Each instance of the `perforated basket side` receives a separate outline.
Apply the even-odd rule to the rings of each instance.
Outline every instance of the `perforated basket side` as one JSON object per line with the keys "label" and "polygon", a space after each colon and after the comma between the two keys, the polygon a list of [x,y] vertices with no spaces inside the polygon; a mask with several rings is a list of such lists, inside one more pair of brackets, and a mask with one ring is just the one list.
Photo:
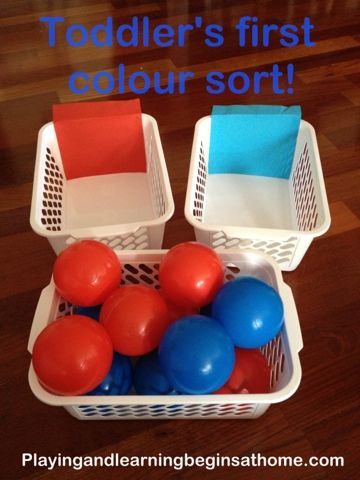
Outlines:
{"label": "perforated basket side", "polygon": [[64,221],[66,178],[63,169],[59,150],[53,124],[49,123],[42,128],[39,133],[36,163],[34,178],[33,196],[31,208],[31,225],[36,232],[42,235],[50,235],[61,232],[65,228]]}
{"label": "perforated basket side", "polygon": [[197,147],[198,151],[196,155],[198,159],[197,167],[195,175],[195,190],[193,193],[193,199],[192,203],[193,213],[194,218],[200,222],[204,221],[203,220],[204,208],[206,189],[207,173],[207,164],[205,159],[206,157],[205,149],[203,141],[201,141]]}
{"label": "perforated basket side", "polygon": [[147,167],[148,180],[151,193],[154,211],[158,217],[166,216],[168,217],[172,215],[174,209],[166,165],[163,152],[157,125],[155,119],[148,115],[143,114],[143,124],[145,147]]}
{"label": "perforated basket side", "polygon": [[207,176],[207,165],[209,152],[210,134],[210,128],[211,122],[210,117],[206,117],[201,119],[196,123],[192,148],[190,166],[186,196],[185,207],[185,216],[190,223],[194,225],[194,229],[198,225],[202,224],[204,216],[206,190]]}
{"label": "perforated basket side", "polygon": [[95,231],[97,235],[92,235],[86,230],[79,232],[76,236],[70,235],[64,235],[61,237],[54,238],[50,237],[48,239],[56,254],[58,254],[67,247],[73,243],[80,240],[91,239],[99,241],[109,246],[114,249],[131,250],[142,250],[150,248],[160,248],[162,243],[162,234],[158,234],[154,242],[153,237],[153,230],[159,227],[136,227],[129,232],[122,234],[112,234],[108,235],[104,231],[102,235],[98,235],[99,231]]}
{"label": "perforated basket side", "polygon": [[45,162],[43,191],[42,200],[41,221],[47,230],[56,231],[61,231],[63,211],[63,197],[64,177],[55,159],[50,147],[46,147],[46,158]]}
{"label": "perforated basket side", "polygon": [[283,268],[289,266],[291,262],[298,245],[299,239],[297,236],[291,236],[288,238],[283,239],[277,238],[245,238],[232,237],[231,235],[227,235],[225,231],[218,231],[211,234],[211,245],[215,250],[219,250],[223,248],[230,249],[234,248],[247,249],[253,249],[259,252],[265,253],[269,255]]}
{"label": "perforated basket side", "polygon": [[133,231],[120,235],[100,237],[94,237],[94,239],[100,241],[114,249],[116,248],[120,249],[133,250],[141,250],[146,249],[150,247],[149,228],[145,227],[140,227]]}
{"label": "perforated basket side", "polygon": [[194,403],[189,405],[179,404],[166,405],[161,403],[156,405],[136,405],[132,404],[124,405],[95,405],[65,406],[66,410],[72,415],[81,420],[127,420],[131,419],[135,420],[156,419],[184,419],[189,418],[193,419],[220,418],[238,418],[247,419],[256,418],[265,412],[269,407],[269,405],[261,404],[246,404],[230,403],[222,405],[216,404],[198,404]]}
{"label": "perforated basket side", "polygon": [[318,209],[319,202],[316,194],[314,178],[314,166],[310,156],[309,139],[305,133],[301,131],[298,137],[298,142],[294,158],[290,179],[290,196],[292,203],[293,216],[296,220],[296,224],[299,231],[311,231],[316,227],[319,216]]}
{"label": "perforated basket side", "polygon": [[163,187],[160,176],[159,169],[158,153],[153,133],[150,137],[146,143],[146,148],[147,170],[149,178],[149,183],[152,195],[153,204],[155,213],[159,217],[164,215],[166,207],[165,201],[165,197],[163,191]]}

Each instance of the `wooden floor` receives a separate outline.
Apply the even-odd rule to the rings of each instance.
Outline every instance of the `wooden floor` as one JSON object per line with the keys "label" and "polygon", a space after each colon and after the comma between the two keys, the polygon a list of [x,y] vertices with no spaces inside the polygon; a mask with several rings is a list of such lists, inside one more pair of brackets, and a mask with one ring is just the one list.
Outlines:
{"label": "wooden floor", "polygon": [[[2,459],[0,477],[5,479],[136,478],[176,478],[253,479],[355,479],[358,473],[359,425],[359,264],[360,225],[359,140],[360,65],[359,60],[359,2],[355,0],[208,1],[204,0],[173,1],[39,0],[2,0],[0,26],[1,100],[0,141],[1,156],[0,195],[1,234],[0,240],[1,384],[1,438]],[[292,288],[301,322],[304,344],[301,359],[303,374],[300,388],[289,401],[272,406],[264,416],[255,421],[174,421],[80,422],[69,416],[63,409],[46,406],[35,398],[28,387],[27,374],[30,358],[26,348],[31,321],[41,289],[48,283],[55,256],[47,242],[30,231],[29,216],[37,133],[41,125],[51,120],[52,103],[94,98],[95,94],[79,97],[70,93],[66,81],[72,71],[116,70],[118,63],[125,63],[131,72],[142,67],[145,71],[194,70],[197,74],[185,95],[159,96],[151,92],[141,97],[143,111],[154,116],[158,122],[177,210],[166,228],[165,247],[194,238],[192,228],[184,221],[183,211],[188,168],[194,124],[199,118],[210,113],[212,104],[250,103],[301,104],[304,119],[313,124],[317,134],[332,218],[330,231],[312,244],[304,260],[295,272],[284,274],[285,280]],[[236,48],[233,41],[217,49],[207,49],[196,34],[188,48],[103,48],[68,48],[61,37],[58,45],[51,50],[47,44],[46,28],[37,21],[40,15],[63,15],[69,23],[85,23],[89,27],[111,15],[117,23],[128,21],[131,15],[149,15],[154,22],[170,22],[174,25],[192,20],[195,15],[202,15],[205,22],[221,22],[229,36],[239,16],[256,14],[263,23],[301,22],[304,16],[310,16],[315,28],[313,35],[316,47],[283,49],[275,42],[266,49]],[[187,452],[193,455],[246,455],[259,452],[265,455],[345,456],[345,468],[248,468],[209,472],[192,468],[181,472],[168,469],[53,471],[21,467],[21,452],[35,452],[41,455],[71,455],[119,453],[123,455],[176,454]],[[294,95],[275,96],[267,86],[262,94],[235,95],[227,93],[215,97],[204,92],[204,77],[209,70],[235,71],[265,69],[275,62],[284,65],[291,61],[295,64]],[[101,98],[132,98],[131,94]]]}

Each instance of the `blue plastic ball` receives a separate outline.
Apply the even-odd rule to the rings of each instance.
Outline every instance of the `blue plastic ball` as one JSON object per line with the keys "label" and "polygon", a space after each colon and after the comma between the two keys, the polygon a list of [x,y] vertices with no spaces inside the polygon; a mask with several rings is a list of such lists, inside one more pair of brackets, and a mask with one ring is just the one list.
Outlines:
{"label": "blue plastic ball", "polygon": [[127,395],[132,385],[132,367],[130,359],[127,357],[114,352],[112,365],[108,374],[100,385],[86,395],[94,395],[98,396],[103,395]]}
{"label": "blue plastic ball", "polygon": [[136,393],[142,395],[177,395],[178,393],[170,384],[163,372],[159,364],[158,356],[158,352],[154,351],[139,358],[134,371],[134,385]]}
{"label": "blue plastic ball", "polygon": [[181,318],[170,326],[163,336],[159,349],[159,363],[169,382],[178,391],[186,394],[205,394],[210,393],[224,385],[232,372],[235,358],[234,346],[229,336],[220,323],[211,318],[200,315],[192,315]]}
{"label": "blue plastic ball", "polygon": [[237,347],[246,348],[258,348],[266,344],[278,334],[282,327],[284,321],[283,314],[283,303],[278,293],[269,285],[255,278],[249,277],[241,277],[226,283],[220,290],[213,301],[212,316],[221,322],[224,327]]}
{"label": "blue plastic ball", "polygon": [[100,312],[102,305],[95,305],[97,306],[88,307],[84,307],[78,306],[74,307],[73,312],[73,314],[82,315],[87,316],[95,320],[99,320]]}

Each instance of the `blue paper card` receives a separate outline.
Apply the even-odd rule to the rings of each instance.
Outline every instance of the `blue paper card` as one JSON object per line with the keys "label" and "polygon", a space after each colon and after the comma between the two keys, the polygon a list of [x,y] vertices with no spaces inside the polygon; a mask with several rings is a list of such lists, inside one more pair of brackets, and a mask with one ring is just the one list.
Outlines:
{"label": "blue paper card", "polygon": [[211,174],[232,173],[288,179],[290,175],[301,117],[301,106],[243,105],[231,105],[229,106],[213,106],[211,120],[211,127],[208,172]]}

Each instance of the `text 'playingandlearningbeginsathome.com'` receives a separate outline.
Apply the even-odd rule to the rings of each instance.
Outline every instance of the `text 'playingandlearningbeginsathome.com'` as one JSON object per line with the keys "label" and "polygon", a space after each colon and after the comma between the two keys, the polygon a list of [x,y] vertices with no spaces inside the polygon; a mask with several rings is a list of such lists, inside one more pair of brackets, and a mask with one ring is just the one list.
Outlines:
{"label": "text 'playingandlearningbeginsathome.com'", "polygon": [[33,453],[22,453],[22,467],[37,467],[44,468],[51,471],[60,468],[71,468],[75,470],[81,470],[84,468],[158,468],[170,468],[178,471],[183,469],[196,467],[208,470],[214,470],[219,468],[270,467],[279,467],[283,468],[294,467],[344,467],[344,457],[340,456],[322,456],[320,457],[312,456],[307,459],[300,456],[266,456],[259,453],[254,453],[244,456],[232,456],[222,455],[218,453],[214,455],[204,456],[194,456],[186,453],[181,455],[172,456],[164,455],[160,453],[150,456],[124,456],[117,453],[112,453],[106,456],[67,456],[60,453],[54,456],[44,456]]}
{"label": "text 'playingandlearningbeginsathome.com'", "polygon": [[[300,24],[275,24],[261,23],[258,17],[250,16],[241,16],[232,28],[227,27],[225,36],[224,26],[218,23],[206,24],[201,16],[195,16],[193,22],[174,25],[164,23],[153,25],[148,16],[134,16],[127,22],[116,25],[112,17],[108,17],[91,28],[79,23],[71,24],[62,16],[46,16],[39,19],[47,28],[47,39],[49,47],[55,48],[64,42],[72,48],[81,49],[82,47],[107,48],[133,49],[182,48],[186,47],[191,51],[191,43],[196,41],[196,48],[214,49],[223,47],[231,41],[234,45],[234,54],[242,55],[246,51],[245,57],[254,53],[259,54],[269,48],[276,49],[303,47],[315,47],[312,37],[314,26],[309,17],[304,17]],[[207,65],[199,64],[195,70],[188,70],[182,67],[172,70],[166,69],[159,71],[146,72],[146,66],[128,67],[121,62],[115,70],[94,72],[76,71],[69,76],[68,86],[72,93],[81,95],[93,92],[104,95],[131,92],[138,95],[146,94],[152,87],[157,94],[186,94],[187,82],[197,78],[205,79],[204,87],[207,93],[217,95],[229,91],[234,94],[240,95],[250,92],[257,94],[270,87],[275,94],[294,94],[294,63],[267,65],[264,70],[247,72],[242,70],[235,70],[228,74],[218,70],[207,72]]]}

